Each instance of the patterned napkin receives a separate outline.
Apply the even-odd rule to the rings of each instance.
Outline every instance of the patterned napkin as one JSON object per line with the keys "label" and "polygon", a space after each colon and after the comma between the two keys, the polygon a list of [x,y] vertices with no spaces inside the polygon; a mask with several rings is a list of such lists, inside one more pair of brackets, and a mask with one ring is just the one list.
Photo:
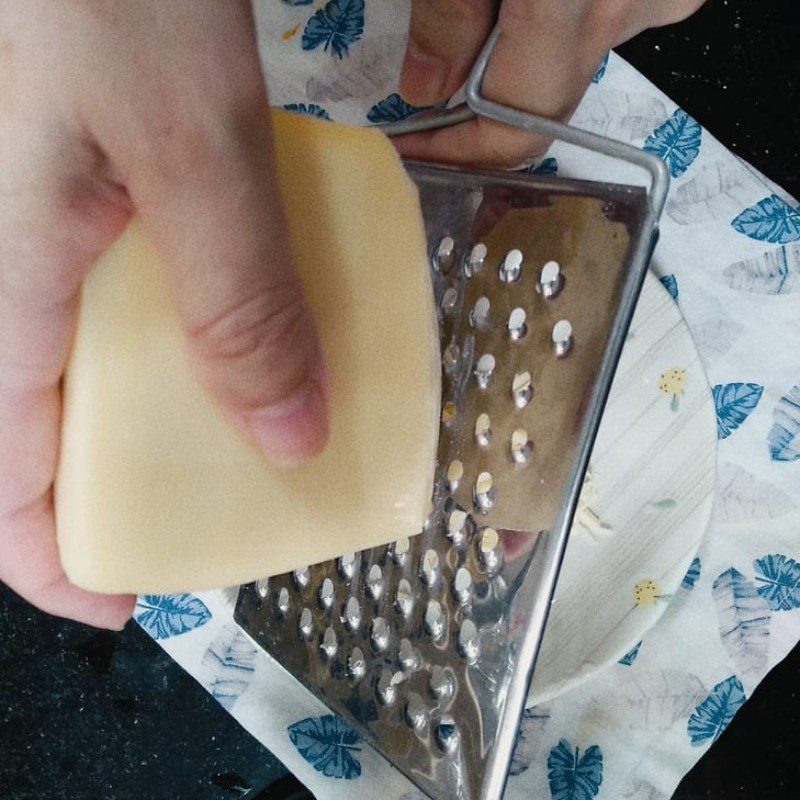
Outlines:
{"label": "patterned napkin", "polygon": [[[602,66],[572,123],[655,152],[668,163],[673,182],[653,267],[683,312],[712,382],[718,422],[718,474],[714,514],[706,540],[661,620],[623,660],[595,674],[579,688],[524,713],[507,798],[666,800],[683,776],[718,737],[767,672],[784,657],[800,637],[800,225],[800,206],[723,146],[623,60],[612,54]],[[239,632],[231,619],[235,589],[189,595],[140,597],[136,620],[252,734],[280,758],[319,798],[411,800],[422,796],[355,734]],[[325,5],[308,0],[258,0],[256,8],[264,62],[273,102],[301,112],[358,124],[401,118],[416,111],[395,93],[407,26],[408,7],[371,0],[332,0]],[[535,170],[619,182],[641,182],[636,171],[565,146],[555,146]]]}

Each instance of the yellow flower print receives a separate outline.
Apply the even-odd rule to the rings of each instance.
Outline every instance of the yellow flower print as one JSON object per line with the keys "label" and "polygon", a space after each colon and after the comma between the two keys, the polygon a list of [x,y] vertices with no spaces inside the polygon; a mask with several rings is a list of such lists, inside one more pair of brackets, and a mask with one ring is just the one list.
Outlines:
{"label": "yellow flower print", "polygon": [[661,598],[659,583],[652,579],[646,579],[641,581],[634,586],[634,602],[637,607],[645,607],[654,605],[657,600]]}
{"label": "yellow flower print", "polygon": [[662,373],[658,385],[659,390],[666,395],[671,397],[671,408],[674,412],[678,410],[678,397],[683,394],[686,382],[686,369],[673,368]]}

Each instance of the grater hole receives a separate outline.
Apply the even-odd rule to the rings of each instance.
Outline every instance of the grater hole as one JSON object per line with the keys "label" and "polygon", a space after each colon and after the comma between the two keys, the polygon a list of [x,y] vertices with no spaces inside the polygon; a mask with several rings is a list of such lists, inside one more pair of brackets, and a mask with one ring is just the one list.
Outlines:
{"label": "grater hole", "polygon": [[530,463],[533,455],[533,444],[529,439],[527,431],[522,428],[518,428],[513,431],[511,438],[511,456],[513,461],[518,464],[523,465]]}
{"label": "grater hole", "polygon": [[308,567],[302,567],[293,571],[292,576],[292,581],[297,589],[302,590],[308,586],[310,582],[310,571]]}
{"label": "grater hole", "polygon": [[409,617],[412,611],[414,604],[414,594],[410,582],[404,578],[398,582],[398,586],[396,592],[396,607],[404,617]]}
{"label": "grater hole", "polygon": [[562,319],[555,323],[552,332],[552,340],[554,345],[556,357],[561,358],[565,357],[571,349],[573,337],[573,329],[571,323],[567,320]]}
{"label": "grater hole", "polygon": [[458,291],[452,286],[446,289],[443,294],[440,303],[440,307],[444,313],[449,314],[453,312],[456,306],[458,298]]}
{"label": "grater hole", "polygon": [[447,537],[456,545],[462,545],[470,531],[470,529],[474,524],[471,516],[463,509],[456,507],[450,512],[447,525]]}
{"label": "grater hole", "polygon": [[453,342],[448,345],[443,354],[442,361],[445,372],[449,374],[455,373],[459,365],[460,353],[460,349],[456,343]]}
{"label": "grater hole", "polygon": [[[391,705],[396,700],[397,692],[397,685],[402,681],[402,673],[397,673],[393,674],[389,669],[383,668],[378,678],[376,686],[376,693],[379,701],[384,705]],[[399,680],[397,675],[400,675]]]}
{"label": "grater hole", "polygon": [[410,540],[406,537],[400,537],[391,547],[391,553],[396,563],[401,563],[405,558],[409,551],[410,547]]}
{"label": "grater hole", "polygon": [[290,598],[288,590],[286,587],[282,587],[279,591],[276,600],[277,609],[281,615],[285,616],[288,612],[290,607]]}
{"label": "grater hole", "polygon": [[452,401],[448,401],[443,404],[441,418],[443,425],[450,425],[456,417],[457,411],[457,405]]}
{"label": "grater hole", "polygon": [[464,273],[468,279],[483,268],[487,254],[487,249],[486,245],[482,243],[477,243],[471,250],[465,265]]}
{"label": "grater hole", "polygon": [[505,283],[517,282],[521,274],[523,258],[522,252],[517,249],[512,249],[505,256],[499,268],[498,274],[501,281]]}
{"label": "grater hole", "polygon": [[412,672],[418,668],[420,658],[417,650],[407,638],[401,640],[398,651],[398,660],[403,670],[407,672]]}
{"label": "grater hole", "polygon": [[488,325],[491,306],[490,300],[485,296],[481,296],[476,301],[470,314],[470,323],[472,327],[479,328],[483,328]]}
{"label": "grater hole", "polygon": [[434,260],[436,268],[441,272],[447,273],[452,265],[455,252],[455,243],[451,236],[445,236],[440,241],[437,247]]}
{"label": "grater hole", "polygon": [[476,660],[479,653],[478,640],[478,631],[474,622],[470,619],[464,619],[459,630],[458,641],[458,648],[459,652],[470,664]]}
{"label": "grater hole", "polygon": [[440,749],[445,753],[452,754],[459,748],[460,740],[460,736],[459,731],[452,717],[446,716],[437,724],[435,732],[435,740]]}
{"label": "grater hole", "polygon": [[512,341],[518,341],[524,337],[527,333],[528,328],[526,323],[527,315],[524,309],[520,307],[516,307],[510,313],[507,325],[509,336]]}
{"label": "grater hole", "polygon": [[467,603],[471,596],[473,584],[472,577],[469,571],[466,567],[462,567],[457,570],[453,583],[453,593],[458,601],[462,604]]}
{"label": "grater hole", "polygon": [[388,624],[383,617],[376,617],[373,621],[372,626],[371,639],[374,650],[379,653],[384,652],[388,647],[390,640],[390,632]]}
{"label": "grater hole", "polygon": [[446,619],[445,613],[440,603],[436,600],[431,599],[428,603],[426,609],[424,622],[426,631],[434,641],[440,641],[444,635]]}
{"label": "grater hole", "polygon": [[313,631],[313,619],[311,611],[308,607],[304,607],[300,615],[298,622],[298,630],[301,638],[308,639],[311,635]]}
{"label": "grater hole", "polygon": [[352,651],[348,659],[348,668],[351,676],[357,681],[365,676],[367,664],[363,652],[359,647],[355,647]]}
{"label": "grater hole", "polygon": [[463,463],[457,459],[450,462],[447,469],[447,475],[446,473],[448,487],[451,492],[455,492],[457,489],[464,473],[464,468]]}
{"label": "grater hole", "polygon": [[488,573],[493,573],[502,565],[502,551],[500,539],[498,532],[493,527],[486,527],[481,531],[478,550],[479,560]]}
{"label": "grater hole", "polygon": [[356,631],[359,627],[361,623],[362,614],[360,605],[357,598],[353,596],[351,596],[346,603],[343,616],[343,623],[352,631]]}
{"label": "grater hole", "polygon": [[338,570],[341,576],[347,581],[351,580],[355,573],[356,569],[356,557],[355,553],[350,553],[341,556],[338,560]]}
{"label": "grater hole", "polygon": [[421,569],[421,576],[426,585],[432,586],[436,583],[440,566],[440,561],[438,553],[434,549],[430,549],[425,552],[422,560]]}
{"label": "grater hole", "polygon": [[481,513],[486,514],[494,507],[496,496],[494,485],[493,477],[490,472],[486,471],[480,473],[474,484],[473,491],[473,498],[475,506]]}
{"label": "grater hole", "polygon": [[454,681],[448,670],[439,665],[434,665],[431,669],[429,681],[429,689],[431,693],[436,699],[444,701],[448,699],[452,696],[454,687]]}
{"label": "grater hole", "polygon": [[263,601],[268,597],[269,591],[269,578],[263,578],[255,581],[255,590],[258,597]]}
{"label": "grater hole", "polygon": [[550,299],[556,297],[563,287],[564,278],[559,265],[556,261],[547,261],[541,269],[538,289],[545,298]]}
{"label": "grater hole", "polygon": [[383,581],[382,571],[379,565],[375,564],[370,567],[367,577],[366,584],[366,591],[370,598],[374,600],[378,600],[382,594],[384,582]]}
{"label": "grater hole", "polygon": [[486,353],[479,358],[474,372],[476,380],[481,390],[486,390],[491,382],[496,366],[496,361],[493,355]]}
{"label": "grater hole", "polygon": [[406,704],[404,716],[407,723],[411,728],[419,733],[423,731],[428,725],[430,720],[430,713],[428,709],[420,695],[414,692],[409,692]]}
{"label": "grater hole", "polygon": [[320,645],[320,649],[324,657],[329,661],[335,658],[338,651],[338,642],[336,634],[332,627],[327,627],[323,635],[323,639]]}
{"label": "grater hole", "polygon": [[331,609],[335,599],[335,589],[333,581],[328,577],[326,577],[321,585],[318,596],[320,606],[326,611]]}
{"label": "grater hole", "polygon": [[491,422],[489,415],[483,411],[478,417],[475,424],[474,433],[475,440],[477,444],[483,447],[487,447],[490,444],[492,435]]}
{"label": "grater hole", "polygon": [[533,391],[532,378],[530,372],[526,371],[519,371],[514,376],[512,383],[512,397],[517,408],[521,409],[527,406],[533,397]]}

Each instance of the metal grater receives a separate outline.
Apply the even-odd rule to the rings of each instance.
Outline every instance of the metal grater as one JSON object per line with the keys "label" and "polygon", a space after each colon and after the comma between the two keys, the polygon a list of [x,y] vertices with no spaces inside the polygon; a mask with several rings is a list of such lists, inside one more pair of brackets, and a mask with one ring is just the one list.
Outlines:
{"label": "metal grater", "polygon": [[662,162],[636,149],[490,102],[480,95],[482,79],[496,39],[493,33],[468,80],[466,106],[392,126],[389,134],[442,126],[477,114],[631,161],[651,172],[650,193],[640,188],[503,173],[450,169],[417,163],[405,165],[418,188],[426,227],[441,336],[443,404],[432,510],[424,530],[416,536],[241,587],[235,619],[261,647],[355,729],[424,792],[437,800],[497,800],[502,794],[549,607],[603,406],[654,243],[668,181]]}

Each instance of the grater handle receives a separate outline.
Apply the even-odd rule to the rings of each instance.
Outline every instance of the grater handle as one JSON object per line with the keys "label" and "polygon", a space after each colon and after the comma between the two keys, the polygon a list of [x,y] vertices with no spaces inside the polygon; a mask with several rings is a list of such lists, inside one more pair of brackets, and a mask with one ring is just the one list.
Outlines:
{"label": "grater handle", "polygon": [[486,42],[472,69],[465,88],[466,101],[454,108],[379,126],[389,136],[396,136],[451,126],[479,116],[552,139],[561,141],[617,159],[625,161],[643,169],[649,173],[651,181],[647,197],[648,215],[644,222],[645,228],[656,229],[665,204],[669,183],[669,175],[666,165],[661,159],[634,146],[489,100],[482,93],[482,86],[487,67],[499,37],[499,28],[495,27]]}

